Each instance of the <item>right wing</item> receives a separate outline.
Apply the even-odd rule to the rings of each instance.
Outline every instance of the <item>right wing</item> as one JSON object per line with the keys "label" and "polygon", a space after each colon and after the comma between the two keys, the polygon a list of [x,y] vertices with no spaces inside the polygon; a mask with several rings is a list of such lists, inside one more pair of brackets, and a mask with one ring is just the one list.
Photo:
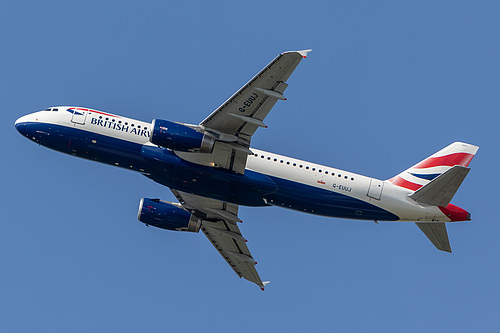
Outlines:
{"label": "right wing", "polygon": [[251,137],[258,127],[268,127],[262,122],[277,101],[286,99],[283,94],[288,85],[286,82],[301,60],[306,57],[311,50],[304,50],[302,51],[295,51],[285,52],[279,55],[204,120],[199,124],[208,130],[212,130],[225,135],[233,136],[242,140],[249,145]]}
{"label": "right wing", "polygon": [[263,290],[267,282],[262,281],[255,267],[256,262],[252,256],[246,244],[246,240],[242,235],[236,223],[241,221],[238,217],[238,205],[195,195],[175,190],[171,190],[183,207],[201,219],[201,229],[213,245],[240,278],[242,277],[256,284]]}
{"label": "right wing", "polygon": [[194,163],[228,169],[243,174],[246,166],[247,156],[252,153],[249,148],[252,136],[259,127],[267,127],[263,121],[277,101],[285,99],[283,94],[288,85],[286,82],[299,63],[311,50],[285,52],[279,55],[204,120],[198,125],[205,131],[209,133],[216,141],[212,153],[186,152],[175,152],[179,157]]}

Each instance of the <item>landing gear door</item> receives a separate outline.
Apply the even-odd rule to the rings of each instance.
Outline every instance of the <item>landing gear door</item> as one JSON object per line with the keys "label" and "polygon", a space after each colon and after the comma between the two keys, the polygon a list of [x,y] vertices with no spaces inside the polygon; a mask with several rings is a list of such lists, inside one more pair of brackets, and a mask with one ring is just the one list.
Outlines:
{"label": "landing gear door", "polygon": [[73,108],[75,109],[71,109],[72,113],[73,113],[71,121],[74,123],[84,125],[86,119],[87,113],[88,112],[77,108]]}
{"label": "landing gear door", "polygon": [[368,196],[374,199],[379,200],[380,200],[384,184],[383,181],[376,179],[371,178],[370,185],[367,195]]}

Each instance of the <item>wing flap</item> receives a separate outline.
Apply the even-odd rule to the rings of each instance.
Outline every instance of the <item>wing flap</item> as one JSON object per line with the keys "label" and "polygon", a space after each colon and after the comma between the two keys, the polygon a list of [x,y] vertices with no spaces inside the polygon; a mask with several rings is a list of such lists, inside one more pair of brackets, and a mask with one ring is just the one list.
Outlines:
{"label": "wing flap", "polygon": [[194,163],[207,166],[228,169],[243,174],[245,170],[247,158],[250,152],[250,149],[235,143],[224,142],[216,141],[212,153],[187,152],[175,151],[175,154],[184,160]]}

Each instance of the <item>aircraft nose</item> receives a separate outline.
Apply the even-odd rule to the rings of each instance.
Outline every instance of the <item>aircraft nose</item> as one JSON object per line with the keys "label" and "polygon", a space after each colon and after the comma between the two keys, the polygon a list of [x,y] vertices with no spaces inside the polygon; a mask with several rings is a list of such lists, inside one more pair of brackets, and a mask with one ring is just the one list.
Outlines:
{"label": "aircraft nose", "polygon": [[19,118],[15,121],[15,127],[17,131],[23,135],[25,135],[25,129],[27,120],[27,116],[23,116]]}

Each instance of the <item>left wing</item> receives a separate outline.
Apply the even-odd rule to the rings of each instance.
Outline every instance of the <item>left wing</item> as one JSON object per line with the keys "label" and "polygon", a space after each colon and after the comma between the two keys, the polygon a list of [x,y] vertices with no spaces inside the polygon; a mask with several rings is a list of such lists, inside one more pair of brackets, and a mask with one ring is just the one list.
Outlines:
{"label": "left wing", "polygon": [[216,141],[212,153],[186,152],[175,152],[179,157],[194,163],[227,169],[243,174],[245,169],[248,154],[252,154],[249,148],[252,136],[259,127],[267,127],[263,121],[274,105],[279,100],[285,100],[283,93],[288,86],[286,82],[299,63],[311,50],[285,52],[279,55],[204,120],[199,125],[201,129],[212,136]]}
{"label": "left wing", "polygon": [[263,290],[267,283],[262,281],[255,267],[256,262],[252,256],[246,244],[246,240],[242,235],[236,223],[241,221],[238,217],[238,205],[204,197],[198,196],[175,190],[171,190],[183,207],[201,219],[201,228],[206,236],[226,261],[240,278],[242,277],[256,284]]}

